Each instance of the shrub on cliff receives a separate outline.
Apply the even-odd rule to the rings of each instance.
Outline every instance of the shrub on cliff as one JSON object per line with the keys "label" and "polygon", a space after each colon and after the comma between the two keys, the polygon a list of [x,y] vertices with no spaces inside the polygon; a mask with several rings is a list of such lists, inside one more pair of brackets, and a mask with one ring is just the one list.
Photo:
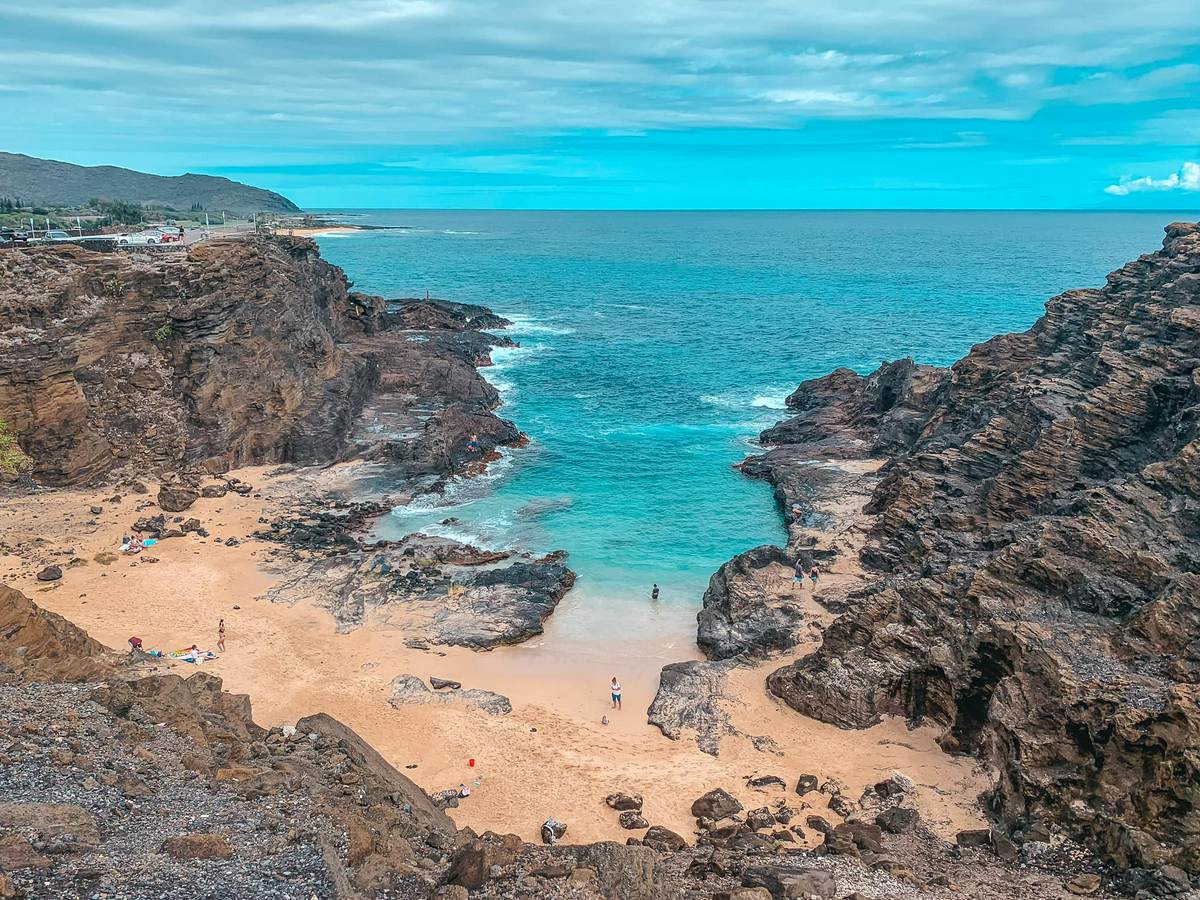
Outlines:
{"label": "shrub on cliff", "polygon": [[16,475],[28,469],[32,463],[31,459],[22,451],[17,442],[17,438],[4,419],[0,419],[0,475]]}

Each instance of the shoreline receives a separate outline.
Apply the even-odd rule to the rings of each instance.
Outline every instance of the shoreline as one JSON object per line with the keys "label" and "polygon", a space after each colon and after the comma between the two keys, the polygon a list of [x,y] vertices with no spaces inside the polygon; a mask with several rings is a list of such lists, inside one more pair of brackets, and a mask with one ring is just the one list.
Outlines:
{"label": "shoreline", "polygon": [[[14,544],[17,533],[36,528],[49,546],[64,546],[85,563],[65,566],[63,579],[48,587],[34,578],[38,562],[0,556],[5,580],[118,650],[132,633],[163,651],[196,643],[215,649],[217,618],[226,618],[229,652],[202,666],[174,662],[169,670],[185,676],[199,669],[223,677],[226,690],[250,694],[257,719],[266,726],[289,724],[308,714],[331,710],[431,794],[482,774],[482,786],[450,814],[460,826],[514,833],[535,841],[540,823],[551,816],[568,823],[573,841],[622,840],[627,836],[602,798],[616,789],[642,792],[650,818],[685,835],[693,831],[690,800],[715,786],[723,786],[751,808],[774,797],[744,786],[748,775],[777,773],[790,782],[800,771],[843,780],[852,794],[900,769],[923,786],[919,803],[923,816],[946,837],[982,821],[974,797],[985,786],[971,760],[953,759],[936,747],[934,729],[909,731],[897,720],[866,732],[847,732],[798,716],[766,694],[761,681],[782,659],[733,673],[738,701],[729,711],[734,727],[746,734],[769,733],[783,754],[762,753],[743,735],[724,738],[719,758],[701,752],[689,735],[671,742],[645,720],[644,710],[654,695],[661,658],[621,667],[626,708],[614,714],[604,693],[611,662],[570,659],[557,643],[553,615],[544,634],[524,644],[481,652],[442,646],[430,652],[409,649],[385,613],[373,615],[358,629],[340,635],[331,614],[305,604],[285,605],[257,599],[272,583],[263,566],[273,546],[249,537],[288,486],[288,476],[267,481],[261,467],[230,473],[254,484],[262,499],[234,495],[197,501],[191,510],[215,536],[240,538],[235,548],[194,537],[172,538],[154,548],[157,564],[144,555],[101,565],[94,557],[118,544],[136,494],[106,508],[93,529],[88,510],[110,491],[55,490],[1,501],[0,542]],[[453,678],[467,687],[497,691],[512,700],[513,714],[493,717],[454,705],[392,707],[386,702],[390,680],[399,674]],[[951,797],[942,796],[943,785],[956,785]]]}

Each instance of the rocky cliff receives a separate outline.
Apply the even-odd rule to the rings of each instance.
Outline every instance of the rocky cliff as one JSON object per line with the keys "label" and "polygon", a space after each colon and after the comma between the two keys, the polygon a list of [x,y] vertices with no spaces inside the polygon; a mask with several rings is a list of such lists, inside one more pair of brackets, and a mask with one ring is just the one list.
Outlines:
{"label": "rocky cliff", "polygon": [[[1123,868],[1200,867],[1200,225],[1170,225],[1162,250],[1122,266],[1101,289],[1074,290],[1052,299],[1033,329],[982,343],[947,371],[895,362],[864,378],[846,370],[803,384],[788,401],[796,416],[762,435],[772,449],[744,465],[747,473],[771,479],[795,524],[846,478],[834,462],[875,457],[885,463],[870,482],[866,539],[859,556],[867,581],[843,599],[846,611],[826,630],[820,649],[769,676],[769,689],[801,713],[848,728],[863,728],[890,714],[942,725],[946,750],[978,754],[1000,774],[988,804],[1018,842],[1057,822]],[[708,617],[746,620],[718,594],[706,599]],[[789,562],[810,548],[801,540],[788,545]]]}
{"label": "rocky cliff", "polygon": [[271,462],[316,463],[347,453],[357,417],[373,396],[390,397],[389,413],[403,420],[404,428],[358,435],[358,443],[402,461],[411,472],[444,473],[463,462],[470,435],[478,432],[481,451],[521,438],[514,426],[491,415],[499,397],[475,370],[498,340],[477,330],[504,324],[488,311],[432,302],[395,303],[352,292],[341,270],[322,261],[311,241],[284,239],[215,240],[190,247],[185,254],[146,257],[97,253],[69,246],[10,251],[0,256],[0,416],[8,421],[34,463],[33,475],[44,483],[62,485],[92,481],[116,469],[157,472],[207,465],[212,468]]}

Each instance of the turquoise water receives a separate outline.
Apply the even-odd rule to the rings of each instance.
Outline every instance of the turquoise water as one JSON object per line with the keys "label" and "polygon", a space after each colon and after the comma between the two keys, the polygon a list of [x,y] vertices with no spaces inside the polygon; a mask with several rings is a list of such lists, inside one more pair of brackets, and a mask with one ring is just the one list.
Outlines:
{"label": "turquoise water", "polygon": [[321,237],[322,255],[344,268],[358,288],[390,297],[430,295],[486,305],[518,323],[509,332],[522,348],[497,351],[487,377],[503,390],[503,414],[531,436],[530,447],[512,452],[483,480],[457,483],[443,499],[396,512],[382,527],[390,536],[421,529],[486,545],[568,550],[580,578],[574,597],[578,630],[629,627],[629,612],[646,609],[651,582],[659,583],[665,607],[696,606],[713,571],[732,554],[784,536],[769,488],[730,469],[753,449],[756,434],[783,416],[783,398],[802,380],[844,365],[866,372],[882,361],[910,355],[925,363],[948,364],[990,335],[1029,327],[1049,296],[1066,288],[1102,284],[1107,271],[1160,245],[1163,225],[1184,216],[1167,213],[607,213],[428,211],[369,211],[347,220],[406,228]]}

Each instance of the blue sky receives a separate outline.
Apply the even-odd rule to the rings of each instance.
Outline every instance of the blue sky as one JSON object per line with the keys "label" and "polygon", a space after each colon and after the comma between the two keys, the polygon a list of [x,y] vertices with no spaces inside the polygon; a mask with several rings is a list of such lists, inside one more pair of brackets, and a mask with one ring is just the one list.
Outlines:
{"label": "blue sky", "polygon": [[1195,1],[968,0],[685,0],[533,3],[526,0],[293,0],[289,2],[66,2],[0,8],[0,149],[88,164],[117,164],[165,174],[193,171],[221,174],[281,191],[306,207],[639,208],[1200,208],[1200,12]]}

